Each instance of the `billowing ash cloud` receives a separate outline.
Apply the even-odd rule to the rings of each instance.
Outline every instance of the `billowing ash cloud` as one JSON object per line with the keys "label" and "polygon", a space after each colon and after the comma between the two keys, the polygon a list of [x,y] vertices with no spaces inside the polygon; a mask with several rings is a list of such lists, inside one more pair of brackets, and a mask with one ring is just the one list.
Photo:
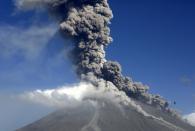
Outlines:
{"label": "billowing ash cloud", "polygon": [[96,80],[97,85],[94,86],[94,85],[90,83],[82,82],[78,84],[67,86],[65,86],[53,89],[40,90],[36,90],[31,92],[27,92],[23,94],[19,95],[19,98],[27,102],[38,103],[36,104],[44,105],[50,107],[60,108],[69,107],[73,107],[83,103],[83,102],[87,101],[92,102],[103,101],[109,101],[116,105],[116,106],[120,107],[121,104],[125,106],[132,107],[131,109],[133,109],[145,116],[149,117],[153,117],[146,112],[138,105],[128,97],[124,94],[125,93],[120,91],[110,82],[106,82],[105,80],[101,79]]}
{"label": "billowing ash cloud", "polygon": [[168,111],[168,103],[161,96],[157,95],[152,95],[147,92],[149,88],[141,83],[132,81],[131,78],[125,77],[121,74],[122,69],[119,63],[111,61],[107,61],[105,58],[105,48],[112,42],[112,38],[110,36],[110,31],[109,26],[110,22],[113,17],[112,11],[109,6],[107,0],[16,0],[16,6],[21,10],[26,10],[39,9],[45,7],[51,15],[55,17],[59,23],[60,31],[65,38],[71,38],[73,42],[72,49],[70,57],[76,69],[78,76],[84,81],[90,82],[94,85],[99,85],[97,79],[102,79],[106,82],[111,82],[116,87],[120,90],[124,91],[128,96],[140,100],[164,110]]}

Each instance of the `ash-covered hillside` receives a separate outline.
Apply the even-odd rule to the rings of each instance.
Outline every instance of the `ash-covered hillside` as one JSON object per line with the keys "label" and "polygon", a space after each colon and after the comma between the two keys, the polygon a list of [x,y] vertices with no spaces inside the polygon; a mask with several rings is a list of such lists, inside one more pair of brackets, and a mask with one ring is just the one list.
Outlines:
{"label": "ash-covered hillside", "polygon": [[[145,116],[139,113],[132,108],[128,106],[129,107],[120,107],[113,103],[109,101],[105,101],[97,102],[92,103],[90,102],[86,102],[77,107],[73,108],[66,109],[62,109],[51,114],[33,123],[22,128],[16,131],[194,131],[195,129],[181,120],[176,117],[167,114],[154,108],[150,109],[147,105],[143,105],[142,104],[143,108],[148,108],[150,112],[154,114],[159,116],[159,119],[157,119]],[[166,119],[167,121],[162,120]]]}

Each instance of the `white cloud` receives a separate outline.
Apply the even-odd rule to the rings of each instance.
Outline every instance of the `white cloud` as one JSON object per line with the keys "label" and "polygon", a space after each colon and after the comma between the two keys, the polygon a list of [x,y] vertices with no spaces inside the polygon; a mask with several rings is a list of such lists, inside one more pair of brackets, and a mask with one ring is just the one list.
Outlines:
{"label": "white cloud", "polygon": [[63,86],[55,89],[51,89],[41,90],[39,89],[31,92],[27,92],[19,96],[24,100],[26,100],[31,102],[36,103],[47,106],[57,107],[61,107],[70,106],[67,104],[71,103],[72,105],[76,103],[81,102],[83,98],[84,98],[86,94],[90,92],[92,93],[94,89],[94,87],[90,84],[84,83],[81,83],[70,86]]}
{"label": "white cloud", "polygon": [[[59,108],[60,107],[67,107],[77,104],[81,103],[86,100],[103,99],[108,99],[114,102],[121,102],[121,98],[124,94],[120,94],[121,92],[114,88],[117,88],[112,85],[113,84],[108,84],[109,87],[107,89],[105,83],[102,81],[100,81],[101,85],[100,85],[97,87],[96,87],[89,83],[83,82],[81,82],[77,84],[67,86],[63,86],[58,88],[41,90],[42,89],[38,89],[34,91],[24,93],[19,96],[21,99],[26,101],[29,102],[35,103],[46,106]],[[120,100],[117,99],[117,95],[118,96],[119,98]],[[119,96],[121,95],[121,97],[120,98]]]}
{"label": "white cloud", "polygon": [[39,54],[46,45],[52,36],[56,33],[56,29],[58,29],[53,25],[49,25],[39,26],[33,25],[29,27],[25,28],[23,28],[7,25],[1,25],[0,28],[0,57],[9,57],[18,54],[18,53],[27,58],[33,58],[37,56],[39,56]]}
{"label": "white cloud", "polygon": [[93,102],[98,100],[102,101],[109,101],[115,103],[119,108],[122,103],[122,105],[126,105],[133,108],[138,112],[143,115],[149,117],[149,116],[154,118],[154,117],[150,115],[142,109],[140,105],[138,105],[132,100],[123,92],[118,90],[112,83],[104,81],[105,80],[99,80],[96,86],[93,86],[93,85],[89,83],[83,82],[70,86],[65,86],[58,88],[54,89],[40,90],[36,90],[31,92],[27,92],[23,94],[19,95],[21,96],[19,97],[28,102],[36,103],[44,106],[57,108],[68,107],[73,107],[78,105],[85,101],[89,101]]}
{"label": "white cloud", "polygon": [[184,116],[184,119],[190,124],[194,126],[195,126],[195,112]]}

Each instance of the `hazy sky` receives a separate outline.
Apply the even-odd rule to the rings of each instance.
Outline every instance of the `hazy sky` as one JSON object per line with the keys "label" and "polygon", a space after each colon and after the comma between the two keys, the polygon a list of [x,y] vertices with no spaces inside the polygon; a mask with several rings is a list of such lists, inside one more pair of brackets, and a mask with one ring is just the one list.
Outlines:
{"label": "hazy sky", "polygon": [[[111,31],[114,42],[107,49],[107,59],[115,60],[120,62],[123,68],[123,73],[133,78],[134,80],[143,82],[151,87],[151,92],[160,94],[172,102],[177,101],[175,107],[180,110],[185,114],[195,110],[195,36],[195,1],[191,0],[156,0],[152,1],[140,0],[126,0],[122,2],[115,0],[108,0],[114,13],[114,19],[112,20]],[[42,88],[53,88],[61,85],[78,81],[74,73],[71,68],[71,65],[65,56],[64,43],[68,43],[68,41],[63,41],[56,32],[56,26],[46,14],[39,15],[35,12],[20,12],[16,11],[11,0],[1,0],[0,3],[0,90],[1,94],[20,92]]]}

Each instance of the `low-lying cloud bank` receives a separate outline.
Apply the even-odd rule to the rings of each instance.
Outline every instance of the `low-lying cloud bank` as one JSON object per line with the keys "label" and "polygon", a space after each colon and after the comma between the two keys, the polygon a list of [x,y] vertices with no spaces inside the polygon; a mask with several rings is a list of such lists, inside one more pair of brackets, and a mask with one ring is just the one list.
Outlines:
{"label": "low-lying cloud bank", "polygon": [[195,112],[184,116],[184,118],[187,122],[193,126],[195,126]]}
{"label": "low-lying cloud bank", "polygon": [[82,104],[82,102],[88,101],[92,101],[92,102],[101,100],[105,101],[109,101],[114,103],[118,106],[120,107],[121,105],[131,107],[141,114],[145,116],[149,116],[150,115],[143,110],[142,110],[141,106],[138,105],[130,98],[123,92],[118,90],[111,82],[105,82],[104,80],[100,80],[99,82],[98,80],[98,85],[94,86],[93,84],[84,82],[80,82],[80,83],[68,86],[64,86],[57,88],[54,89],[38,90],[22,93],[24,94],[19,95],[20,99],[25,100],[23,101],[31,102],[35,104],[39,104],[44,106],[56,108],[60,108],[73,107],[77,105]]}
{"label": "low-lying cloud bank", "polygon": [[92,84],[82,83],[78,83],[80,84],[69,85],[71,86],[65,86],[59,87],[55,89],[50,89],[42,90],[38,89],[34,91],[30,92],[26,92],[26,93],[20,95],[20,98],[26,101],[27,101],[39,104],[46,106],[53,107],[63,107],[70,106],[77,103],[82,101],[82,100],[89,92],[91,93],[95,91],[94,86],[90,85]]}
{"label": "low-lying cloud bank", "polygon": [[116,103],[121,103],[125,104],[125,102],[131,100],[124,93],[120,91],[110,82],[106,82],[102,80],[103,81],[99,81],[97,86],[94,86],[93,84],[85,82],[82,82],[70,85],[67,85],[52,89],[47,89],[43,90],[39,89],[33,91],[29,91],[19,95],[19,98],[25,101],[34,103],[39,104],[44,106],[60,108],[63,107],[68,107],[77,104],[81,103],[82,101],[89,100],[93,100],[95,101],[99,99],[100,100],[109,100]]}

